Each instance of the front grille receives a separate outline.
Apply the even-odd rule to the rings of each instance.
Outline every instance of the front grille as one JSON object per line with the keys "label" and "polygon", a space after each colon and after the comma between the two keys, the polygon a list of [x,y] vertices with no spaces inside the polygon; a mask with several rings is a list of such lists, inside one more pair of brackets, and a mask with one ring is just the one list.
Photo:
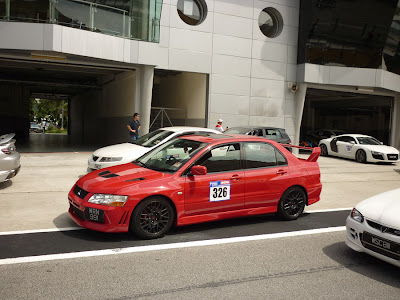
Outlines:
{"label": "front grille", "polygon": [[88,192],[76,185],[75,186],[73,192],[76,195],[80,198],[83,199],[87,196]]}
{"label": "front grille", "polygon": [[97,161],[99,157],[97,156],[92,155],[94,156],[92,157],[94,162],[96,162]]}
{"label": "front grille", "polygon": [[73,213],[79,218],[84,221],[85,220],[85,216],[83,211],[79,210],[78,208],[71,204],[70,203],[70,208]]}
{"label": "front grille", "polygon": [[388,227],[385,226],[375,222],[368,220],[367,221],[368,225],[375,229],[376,229],[384,233],[392,234],[393,235],[400,236],[400,230]]}
{"label": "front grille", "polygon": [[389,160],[398,160],[398,154],[387,154],[388,161]]}

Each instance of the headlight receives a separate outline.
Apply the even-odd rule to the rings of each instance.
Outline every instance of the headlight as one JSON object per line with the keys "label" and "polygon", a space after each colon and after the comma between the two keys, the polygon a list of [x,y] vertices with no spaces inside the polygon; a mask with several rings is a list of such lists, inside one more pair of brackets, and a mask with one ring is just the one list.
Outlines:
{"label": "headlight", "polygon": [[370,151],[372,152],[372,155],[383,156],[383,153],[374,151]]}
{"label": "headlight", "polygon": [[121,161],[122,159],[122,157],[104,157],[102,158],[101,158],[100,162],[110,162]]}
{"label": "headlight", "polygon": [[358,222],[363,223],[364,219],[363,215],[356,209],[354,207],[351,213],[351,217]]}
{"label": "headlight", "polygon": [[103,194],[93,194],[88,201],[90,203],[98,204],[103,205],[120,207],[124,206],[128,198],[128,196],[117,195]]}

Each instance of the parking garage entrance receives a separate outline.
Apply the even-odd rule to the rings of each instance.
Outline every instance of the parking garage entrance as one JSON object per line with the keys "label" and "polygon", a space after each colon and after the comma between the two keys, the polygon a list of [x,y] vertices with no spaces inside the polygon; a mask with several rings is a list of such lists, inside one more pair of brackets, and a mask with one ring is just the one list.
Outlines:
{"label": "parking garage entrance", "polygon": [[[135,69],[130,65],[100,60],[50,52],[39,52],[8,50],[0,50],[0,134],[11,133],[16,133],[17,147],[20,152],[48,152],[93,150],[95,147],[121,140],[125,141],[127,135],[125,131],[127,122],[134,112],[136,83]],[[49,114],[44,114],[38,107],[46,102],[50,106],[58,109],[49,109]],[[44,135],[42,130],[45,123],[46,129]],[[60,105],[51,105],[56,103]]]}
{"label": "parking garage entrance", "polygon": [[391,124],[391,119],[393,102],[393,98],[388,96],[345,92],[316,89],[311,88],[307,90],[303,113],[301,128],[301,137],[305,137],[310,132],[325,129],[343,131],[347,133],[354,133],[370,135],[387,144],[390,144]]}

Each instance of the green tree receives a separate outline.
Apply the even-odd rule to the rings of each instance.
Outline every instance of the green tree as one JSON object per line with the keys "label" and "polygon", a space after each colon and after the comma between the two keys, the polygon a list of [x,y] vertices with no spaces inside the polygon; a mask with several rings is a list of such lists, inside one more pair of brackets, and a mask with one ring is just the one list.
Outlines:
{"label": "green tree", "polygon": [[[58,127],[61,127],[62,119],[62,112],[64,117],[64,128],[67,128],[68,122],[68,102],[62,100],[40,99],[36,99],[32,98],[30,101],[30,109],[31,117],[30,115],[31,121],[35,119],[39,122],[42,120],[46,119],[46,121],[54,124],[58,124]],[[64,110],[62,109],[64,105]]]}

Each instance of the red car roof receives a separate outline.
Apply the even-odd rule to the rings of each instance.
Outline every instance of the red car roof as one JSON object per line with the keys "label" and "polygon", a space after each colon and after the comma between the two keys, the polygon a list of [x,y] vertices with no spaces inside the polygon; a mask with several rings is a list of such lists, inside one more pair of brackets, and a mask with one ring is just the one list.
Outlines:
{"label": "red car roof", "polygon": [[[223,142],[245,141],[272,141],[263,137],[253,136],[247,136],[236,134],[212,134],[208,135],[191,135],[179,137],[182,139],[185,139],[197,141],[206,143]],[[274,141],[271,142],[275,143]]]}

